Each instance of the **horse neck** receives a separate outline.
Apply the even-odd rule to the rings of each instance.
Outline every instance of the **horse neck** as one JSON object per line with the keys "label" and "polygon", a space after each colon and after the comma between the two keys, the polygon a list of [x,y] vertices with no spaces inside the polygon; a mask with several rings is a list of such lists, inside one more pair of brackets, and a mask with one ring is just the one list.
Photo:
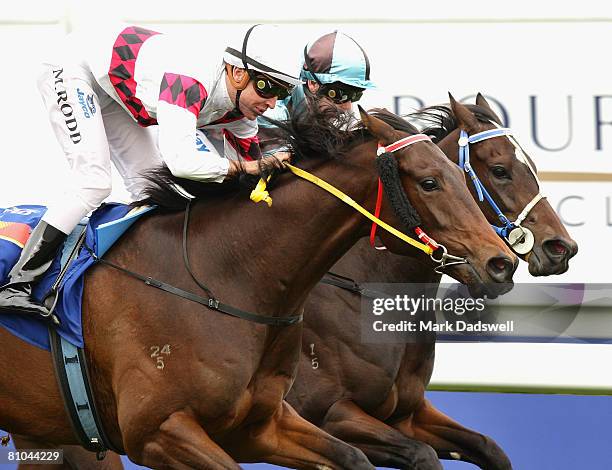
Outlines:
{"label": "horse neck", "polygon": [[[367,230],[364,217],[336,198],[311,183],[291,175],[282,175],[278,185],[269,191],[273,199],[272,207],[234,200],[223,201],[214,208],[207,204],[197,205],[194,209],[189,252],[204,254],[193,261],[195,271],[210,273],[214,268],[215,294],[225,291],[235,299],[235,293],[225,288],[229,285],[241,288],[239,306],[273,314],[290,313],[298,311],[308,293],[324,274]],[[374,202],[377,178],[373,171],[366,175],[362,167],[339,161],[327,161],[316,168],[313,173],[344,191],[356,201],[371,208]],[[222,224],[211,230],[211,221],[222,219]],[[211,240],[220,237],[222,231],[222,241],[211,248]]]}

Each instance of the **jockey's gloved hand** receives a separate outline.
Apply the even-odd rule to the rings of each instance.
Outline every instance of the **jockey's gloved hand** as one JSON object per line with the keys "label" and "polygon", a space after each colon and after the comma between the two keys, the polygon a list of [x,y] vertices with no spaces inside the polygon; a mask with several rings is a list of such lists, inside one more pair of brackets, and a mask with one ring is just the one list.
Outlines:
{"label": "jockey's gloved hand", "polygon": [[283,168],[285,167],[284,163],[286,162],[290,162],[292,156],[291,152],[285,151],[280,151],[275,153],[269,157],[264,157],[264,160],[268,158],[276,160],[275,164],[274,162],[276,168]]}
{"label": "jockey's gloved hand", "polygon": [[279,151],[270,156],[264,157],[257,161],[258,166],[258,170],[255,174],[259,175],[263,178],[266,178],[277,170],[281,170],[285,168],[285,163],[289,161],[292,155],[290,152],[284,151]]}
{"label": "jockey's gloved hand", "polygon": [[284,151],[280,151],[268,156],[264,157],[259,160],[249,161],[239,161],[231,160],[228,172],[228,176],[233,176],[240,173],[245,173],[249,175],[259,175],[263,173],[269,173],[271,170],[284,168],[284,163],[289,161],[292,155],[290,152]]}

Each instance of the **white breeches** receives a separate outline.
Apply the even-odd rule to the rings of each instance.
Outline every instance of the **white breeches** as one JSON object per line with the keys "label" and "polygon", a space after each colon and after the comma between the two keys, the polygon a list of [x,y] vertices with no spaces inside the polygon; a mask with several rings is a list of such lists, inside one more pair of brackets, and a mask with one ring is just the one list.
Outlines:
{"label": "white breeches", "polygon": [[144,183],[141,173],[162,164],[157,145],[148,130],[139,126],[125,110],[98,86],[89,70],[82,64],[67,63],[58,65],[45,64],[37,82],[54,132],[68,160],[70,169],[70,179],[60,200],[50,202],[44,220],[68,235],[85,215],[94,210],[110,195],[112,187],[111,170],[111,160],[123,178],[127,189],[134,199],[138,199]]}

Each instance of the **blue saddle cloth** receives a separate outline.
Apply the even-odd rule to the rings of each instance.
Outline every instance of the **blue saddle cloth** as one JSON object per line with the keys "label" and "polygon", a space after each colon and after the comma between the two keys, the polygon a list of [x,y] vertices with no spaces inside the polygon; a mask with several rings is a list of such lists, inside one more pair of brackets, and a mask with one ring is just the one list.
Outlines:
{"label": "blue saddle cloth", "polygon": [[[69,267],[59,287],[59,295],[55,312],[62,324],[58,327],[58,334],[75,346],[80,348],[84,347],[81,318],[81,311],[83,288],[83,274],[96,261],[88,249],[82,249],[78,257]],[[144,207],[136,208],[122,204],[108,203],[101,207],[92,214],[87,225],[85,245],[100,258],[135,221],[155,207]],[[46,211],[45,206],[17,206],[7,209],[0,209],[0,279],[4,285],[8,273],[19,257],[23,244],[24,223],[31,228],[35,227]],[[47,323],[32,316],[17,313],[13,314],[0,314],[0,325],[18,337],[33,345],[50,351]],[[41,301],[48,294],[60,271],[62,254],[71,250],[83,227],[79,226],[71,235],[43,279],[34,287],[33,296]]]}

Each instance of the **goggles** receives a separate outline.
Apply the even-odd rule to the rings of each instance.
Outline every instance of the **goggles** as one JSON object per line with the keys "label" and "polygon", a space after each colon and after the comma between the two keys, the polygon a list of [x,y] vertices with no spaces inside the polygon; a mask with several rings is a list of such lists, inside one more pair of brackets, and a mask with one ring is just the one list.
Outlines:
{"label": "goggles", "polygon": [[330,84],[322,84],[317,93],[320,96],[325,96],[337,104],[342,104],[348,102],[356,102],[360,100],[363,94],[364,89],[349,86],[339,83],[334,83]]}
{"label": "goggles", "polygon": [[294,86],[282,82],[274,79],[271,77],[262,73],[258,73],[248,69],[249,74],[253,82],[256,93],[261,97],[267,99],[273,98],[275,97],[282,100],[288,97],[293,90]]}

